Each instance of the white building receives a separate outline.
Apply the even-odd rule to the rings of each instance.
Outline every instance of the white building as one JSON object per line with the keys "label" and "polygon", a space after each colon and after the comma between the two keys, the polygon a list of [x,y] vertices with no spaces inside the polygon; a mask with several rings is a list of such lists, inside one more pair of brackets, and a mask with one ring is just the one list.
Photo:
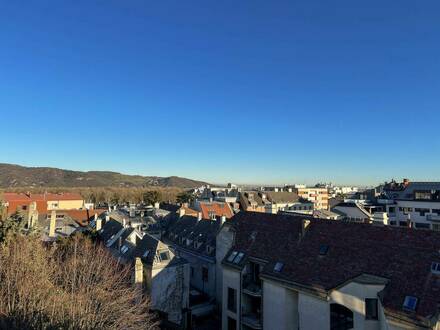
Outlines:
{"label": "white building", "polygon": [[419,231],[408,229],[289,216],[250,212],[239,212],[228,226],[224,225],[221,231],[232,234],[232,244],[222,263],[223,272],[222,330],[255,329],[286,330],[295,329],[308,330],[323,329],[382,329],[392,330],[403,329],[440,329],[439,313],[440,271],[440,233]]}
{"label": "white building", "polygon": [[409,182],[409,180],[405,180],[401,183],[392,182],[384,187],[384,195],[377,201],[385,205],[389,220],[389,225],[401,226],[408,227],[406,226],[414,227],[418,229],[430,229],[440,231],[440,182]]}

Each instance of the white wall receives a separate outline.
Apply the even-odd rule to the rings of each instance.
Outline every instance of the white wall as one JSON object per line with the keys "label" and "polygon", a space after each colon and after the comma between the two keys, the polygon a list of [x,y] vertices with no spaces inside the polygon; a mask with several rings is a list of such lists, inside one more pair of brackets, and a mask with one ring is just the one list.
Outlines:
{"label": "white wall", "polygon": [[299,326],[301,330],[313,330],[317,329],[324,330],[330,330],[330,310],[328,302],[320,299],[316,297],[310,296],[299,292],[298,298],[299,318]]}
{"label": "white wall", "polygon": [[[234,270],[223,266],[223,277],[222,312],[222,329],[227,330],[227,321],[228,317],[234,318],[237,322],[237,330],[239,330],[240,326],[240,321],[239,317],[240,311],[240,299],[241,295],[240,288],[240,273],[238,270]],[[236,307],[237,305],[236,314],[228,310],[227,302],[228,302],[227,296],[228,292],[228,288],[236,289]]]}
{"label": "white wall", "polygon": [[216,291],[217,303],[219,307],[222,306],[223,286],[223,274],[222,261],[227,253],[231,247],[233,242],[233,233],[229,230],[231,226],[227,225],[223,225],[222,229],[219,232],[216,237]]}
{"label": "white wall", "polygon": [[274,282],[265,280],[263,283],[263,310],[264,314],[263,319],[263,329],[283,330],[298,329],[298,293],[287,289]]}
{"label": "white wall", "polygon": [[372,298],[377,299],[377,294],[385,287],[382,285],[369,285],[356,283],[352,282],[341,288],[332,292],[330,296],[330,303],[337,303],[350,309],[353,313],[355,329],[364,330],[380,330],[380,322],[385,322],[385,320],[381,319],[381,313],[379,313],[379,320],[365,320],[365,298]]}

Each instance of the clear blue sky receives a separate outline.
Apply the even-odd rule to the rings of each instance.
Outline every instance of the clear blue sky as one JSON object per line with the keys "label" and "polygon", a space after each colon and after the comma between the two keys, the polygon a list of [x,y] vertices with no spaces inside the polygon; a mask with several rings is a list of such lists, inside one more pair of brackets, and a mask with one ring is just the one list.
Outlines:
{"label": "clear blue sky", "polygon": [[375,184],[387,179],[407,177],[420,180],[440,180],[440,0],[361,1],[259,1],[177,1],[113,0],[17,1],[0,1],[0,102],[2,151],[0,161],[35,166],[48,166],[84,170],[101,169],[149,175],[177,175],[217,182],[273,183],[330,181],[340,183]]}

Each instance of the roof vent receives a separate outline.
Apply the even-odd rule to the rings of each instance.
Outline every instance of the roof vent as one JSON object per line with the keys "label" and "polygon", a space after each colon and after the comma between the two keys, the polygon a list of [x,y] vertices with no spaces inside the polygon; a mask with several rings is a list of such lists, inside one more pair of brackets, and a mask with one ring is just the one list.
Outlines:
{"label": "roof vent", "polygon": [[415,311],[417,306],[418,299],[416,297],[412,296],[406,296],[403,305],[403,309],[409,311]]}
{"label": "roof vent", "polygon": [[432,262],[431,267],[431,271],[433,274],[440,275],[440,263],[438,262]]}
{"label": "roof vent", "polygon": [[326,255],[327,255],[329,248],[329,246],[327,245],[320,245],[319,251],[319,255],[323,256]]}

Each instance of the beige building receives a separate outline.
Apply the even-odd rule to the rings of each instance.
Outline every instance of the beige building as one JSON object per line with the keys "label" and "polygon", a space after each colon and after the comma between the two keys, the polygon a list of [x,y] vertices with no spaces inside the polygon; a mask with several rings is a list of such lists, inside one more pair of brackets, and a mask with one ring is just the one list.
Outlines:
{"label": "beige building", "polygon": [[327,188],[297,188],[295,189],[299,197],[301,197],[314,203],[314,207],[316,210],[323,209],[328,210],[329,208],[329,193]]}
{"label": "beige building", "polygon": [[222,260],[222,330],[243,330],[256,329],[287,330],[294,329],[309,330],[358,329],[367,330],[440,329],[439,309],[440,275],[440,233],[419,230],[343,222],[309,218],[302,216],[275,215],[251,212],[239,212],[220,232],[232,234],[230,249]]}

